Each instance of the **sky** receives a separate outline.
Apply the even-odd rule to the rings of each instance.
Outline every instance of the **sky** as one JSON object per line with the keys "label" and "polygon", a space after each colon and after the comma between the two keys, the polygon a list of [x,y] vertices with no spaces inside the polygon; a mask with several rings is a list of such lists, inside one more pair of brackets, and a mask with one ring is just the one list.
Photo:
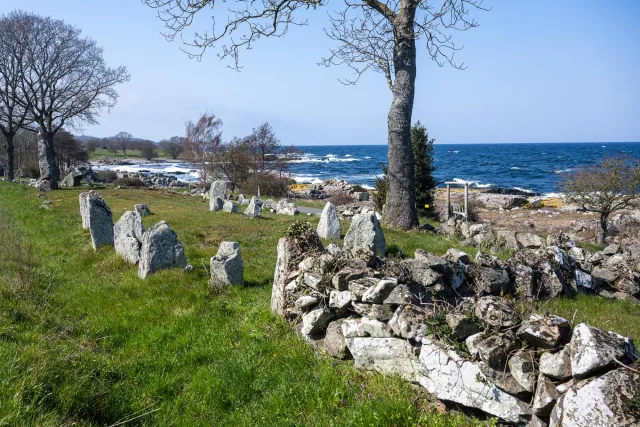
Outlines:
{"label": "sky", "polygon": [[[211,112],[224,121],[223,139],[245,135],[266,120],[272,125],[283,145],[322,145],[385,144],[387,139],[386,119],[392,96],[383,75],[372,72],[364,75],[356,86],[344,86],[338,80],[351,75],[346,67],[325,68],[316,64],[336,45],[322,31],[328,25],[327,12],[340,9],[344,3],[337,0],[329,1],[327,6],[305,14],[309,25],[291,28],[283,38],[260,39],[251,50],[241,52],[242,72],[233,70],[210,49],[200,62],[181,52],[181,41],[168,42],[162,35],[163,24],[154,10],[136,0],[20,0],[0,0],[0,14],[17,8],[65,20],[104,47],[105,61],[111,66],[126,65],[132,80],[117,87],[120,97],[116,107],[100,116],[98,125],[88,126],[74,133],[103,137],[126,131],[137,137],[158,141],[175,135],[183,135],[185,121],[197,119],[202,112]],[[417,77],[413,121],[421,120],[437,143],[598,142],[640,142],[640,20],[640,0],[569,0],[511,1],[485,0],[484,6],[492,9],[471,14],[481,26],[454,36],[457,44],[465,48],[455,56],[469,67],[462,72],[449,66],[441,67],[429,59],[423,42],[418,42]],[[205,30],[214,9],[203,10],[193,29]],[[190,39],[193,30],[187,29],[184,36]]]}

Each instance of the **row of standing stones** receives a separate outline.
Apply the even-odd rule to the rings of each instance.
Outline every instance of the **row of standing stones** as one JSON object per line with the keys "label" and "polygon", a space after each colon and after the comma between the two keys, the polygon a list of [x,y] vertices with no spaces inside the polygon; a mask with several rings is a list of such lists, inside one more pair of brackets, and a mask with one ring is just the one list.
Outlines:
{"label": "row of standing stones", "polygon": [[[534,313],[524,316],[503,296],[508,293],[526,300],[575,292],[576,274],[594,255],[573,246],[566,251],[558,244],[536,250],[527,249],[506,262],[480,252],[473,263],[464,252],[452,248],[442,257],[418,250],[412,260],[385,259],[386,243],[375,212],[365,212],[354,216],[341,248],[334,244],[324,247],[317,232],[307,223],[296,223],[278,243],[271,302],[272,311],[290,321],[304,338],[317,349],[339,359],[353,359],[356,368],[395,375],[422,386],[438,399],[483,411],[510,424],[534,426],[589,426],[638,425],[640,418],[640,377],[637,360],[640,355],[630,339],[581,323],[572,328],[568,320],[556,316]],[[626,258],[625,252],[617,250],[608,257]],[[609,286],[618,286],[618,281],[608,281]],[[593,285],[603,278],[588,281]]]}
{"label": "row of standing stones", "polygon": [[[142,217],[151,213],[147,204],[135,205],[134,211],[126,211],[114,226],[112,212],[100,194],[93,191],[80,193],[79,200],[83,228],[89,230],[93,247],[95,251],[104,246],[114,246],[117,254],[130,264],[138,265],[138,276],[143,280],[156,271],[171,268],[193,269],[187,263],[183,246],[177,235],[164,220],[145,230],[142,221]],[[234,285],[244,285],[244,265],[238,242],[222,241],[217,253],[210,261],[211,282]]]}

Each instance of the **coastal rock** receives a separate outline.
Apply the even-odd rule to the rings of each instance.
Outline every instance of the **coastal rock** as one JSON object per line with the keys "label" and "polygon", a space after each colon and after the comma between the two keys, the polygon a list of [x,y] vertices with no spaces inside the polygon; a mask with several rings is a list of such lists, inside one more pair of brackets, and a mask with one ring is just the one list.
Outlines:
{"label": "coastal rock", "polygon": [[599,426],[638,426],[638,420],[637,405],[635,409],[630,403],[640,395],[640,374],[624,368],[620,368],[609,372],[600,377],[595,378],[586,383],[579,383],[572,386],[558,401],[552,412],[550,426],[558,427],[563,426],[590,427]]}
{"label": "coastal rock", "polygon": [[187,264],[184,252],[184,248],[176,234],[165,221],[161,221],[146,231],[143,235],[139,261],[138,276],[144,280],[151,274],[159,270],[164,269],[178,267],[184,268]]}
{"label": "coastal rock", "polygon": [[419,371],[419,363],[417,355],[417,350],[407,340],[396,338],[355,337],[355,338],[346,338],[347,346],[354,359],[356,369],[376,371],[386,375],[398,375],[404,379],[410,381],[414,381],[418,375]]}
{"label": "coastal rock", "polygon": [[384,257],[386,250],[386,242],[380,224],[378,220],[373,212],[355,215],[347,232],[344,239],[343,252],[354,258],[362,258],[366,260],[367,264],[372,265],[375,261],[375,257]]}
{"label": "coastal rock", "polygon": [[258,199],[254,196],[253,196],[250,201],[246,209],[245,210],[244,214],[252,218],[257,218],[261,216],[262,209]]}
{"label": "coastal rock", "polygon": [[231,201],[230,200],[226,200],[223,205],[222,209],[224,212],[231,213],[238,213],[238,206]]}
{"label": "coastal rock", "polygon": [[320,237],[326,239],[339,239],[341,236],[341,226],[336,207],[328,201],[323,209],[317,228],[317,231]]}
{"label": "coastal rock", "polygon": [[521,320],[520,316],[512,305],[502,298],[494,296],[483,296],[476,302],[474,311],[477,317],[487,324],[498,329],[514,327],[519,324]]}
{"label": "coastal rock", "polygon": [[244,265],[240,249],[239,242],[222,241],[220,245],[216,256],[210,259],[211,282],[227,285],[244,285]]}
{"label": "coastal rock", "polygon": [[600,329],[588,326],[587,324],[581,323],[574,328],[572,337],[569,347],[571,362],[571,368],[573,377],[579,379],[585,378],[597,372],[617,365],[614,359],[621,361],[635,360],[639,354],[630,340],[612,332],[607,332]]}
{"label": "coastal rock", "polygon": [[103,246],[114,245],[114,234],[112,214],[110,209],[101,196],[94,194],[87,195],[86,202],[86,214],[93,248],[96,250]]}
{"label": "coastal rock", "polygon": [[144,232],[141,215],[136,211],[126,211],[114,226],[114,240],[115,252],[127,262],[136,265],[140,258],[140,251],[142,239]]}
{"label": "coastal rock", "polygon": [[525,403],[503,391],[488,382],[476,363],[465,360],[452,350],[445,347],[426,336],[422,341],[422,346],[420,354],[420,375],[417,380],[430,393],[438,399],[457,403],[472,408],[476,408],[511,423],[525,423],[530,413]]}
{"label": "coastal rock", "polygon": [[527,197],[512,195],[493,194],[487,193],[479,193],[474,196],[476,201],[488,209],[510,209],[526,205],[528,201]]}

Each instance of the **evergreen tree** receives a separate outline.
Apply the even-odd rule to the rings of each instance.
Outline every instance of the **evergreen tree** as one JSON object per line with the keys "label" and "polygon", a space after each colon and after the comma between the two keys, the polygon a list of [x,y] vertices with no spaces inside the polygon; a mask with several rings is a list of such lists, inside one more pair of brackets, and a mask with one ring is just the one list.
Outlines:
{"label": "evergreen tree", "polygon": [[[437,182],[433,175],[435,168],[433,161],[434,147],[433,149],[434,139],[429,139],[427,129],[419,121],[411,128],[411,134],[412,146],[414,157],[415,180],[416,210],[420,216],[433,216],[435,212],[434,201],[434,190],[437,186]],[[383,177],[376,180],[376,188],[377,192],[375,200],[377,207],[381,210],[386,202],[388,186],[388,180],[387,176],[388,166],[382,165]]]}

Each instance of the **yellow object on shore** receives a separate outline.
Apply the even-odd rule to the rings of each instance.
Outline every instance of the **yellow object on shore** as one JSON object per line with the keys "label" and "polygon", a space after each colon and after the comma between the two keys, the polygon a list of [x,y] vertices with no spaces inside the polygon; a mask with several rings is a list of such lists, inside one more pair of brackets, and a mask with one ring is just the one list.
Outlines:
{"label": "yellow object on shore", "polygon": [[305,190],[306,189],[311,185],[309,184],[304,184],[299,183],[295,184],[289,185],[289,189],[296,192]]}

